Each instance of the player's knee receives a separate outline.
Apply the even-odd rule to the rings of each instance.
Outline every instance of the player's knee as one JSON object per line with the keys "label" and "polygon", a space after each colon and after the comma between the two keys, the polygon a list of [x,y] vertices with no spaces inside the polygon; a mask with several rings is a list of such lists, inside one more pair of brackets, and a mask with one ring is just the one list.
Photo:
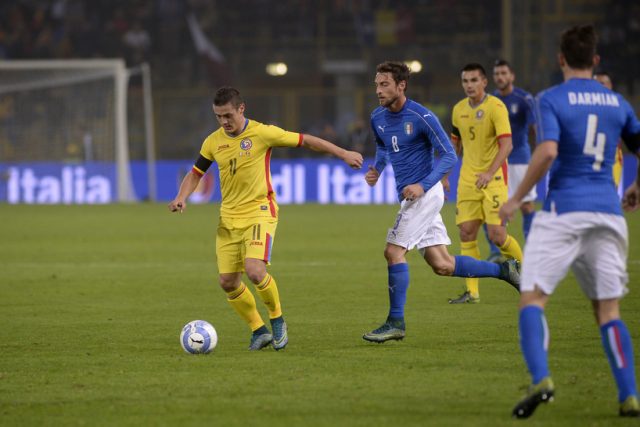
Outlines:
{"label": "player's knee", "polygon": [[403,260],[404,254],[404,252],[397,250],[397,248],[391,246],[387,246],[384,251],[384,256],[390,265],[399,263]]}
{"label": "player's knee", "polygon": [[447,259],[443,257],[431,262],[430,265],[434,273],[441,276],[452,276],[454,268],[454,264],[451,258]]}
{"label": "player's knee", "polygon": [[459,233],[461,241],[466,242],[475,240],[477,236],[477,229],[470,227],[461,226],[459,229]]}
{"label": "player's knee", "polygon": [[266,274],[266,269],[255,268],[253,269],[247,269],[246,273],[248,278],[253,284],[257,284],[261,282]]}
{"label": "player's knee", "polygon": [[232,276],[224,275],[220,275],[219,278],[219,284],[222,289],[226,292],[230,292],[236,289],[238,284],[236,278]]}

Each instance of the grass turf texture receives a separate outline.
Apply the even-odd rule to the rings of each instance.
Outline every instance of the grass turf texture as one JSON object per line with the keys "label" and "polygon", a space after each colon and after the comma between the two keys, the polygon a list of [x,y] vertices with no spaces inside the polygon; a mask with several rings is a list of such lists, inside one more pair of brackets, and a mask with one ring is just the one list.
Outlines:
{"label": "grass turf texture", "polygon": [[[380,345],[363,342],[361,334],[381,324],[387,313],[386,265],[382,254],[386,231],[395,218],[396,206],[283,206],[270,271],[278,282],[291,342],[285,351],[248,352],[249,330],[228,305],[216,282],[214,247],[217,206],[190,206],[183,215],[170,214],[162,204],[100,206],[0,206],[0,421],[0,425],[86,424],[93,425],[363,425],[521,425],[509,417],[529,380],[519,349],[517,327],[517,294],[510,286],[491,279],[481,280],[481,304],[449,306],[446,299],[462,292],[463,279],[437,277],[414,251],[409,256],[411,280],[406,311],[407,339]],[[629,420],[618,419],[615,387],[588,303],[571,276],[562,283],[547,309],[551,335],[550,366],[557,389],[556,402],[538,409],[528,425],[596,426],[629,425]],[[623,300],[622,311],[639,354],[640,331],[640,244],[640,215],[631,215],[629,269],[632,292]],[[194,356],[182,352],[178,338],[182,325],[193,319],[206,319],[218,329],[219,343],[213,354]],[[451,204],[442,212],[452,238],[452,254],[459,249]],[[520,225],[516,221],[509,230],[521,240]]]}

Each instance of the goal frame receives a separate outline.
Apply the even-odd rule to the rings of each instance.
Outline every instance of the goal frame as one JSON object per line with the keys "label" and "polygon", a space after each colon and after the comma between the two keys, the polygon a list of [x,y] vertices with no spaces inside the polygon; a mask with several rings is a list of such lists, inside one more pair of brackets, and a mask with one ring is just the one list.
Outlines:
{"label": "goal frame", "polygon": [[[0,70],[82,70],[102,72],[113,77],[114,91],[114,124],[117,191],[117,202],[130,202],[135,200],[131,178],[129,152],[127,113],[127,94],[129,78],[129,73],[123,59],[71,59],[69,60],[6,60],[0,61]],[[149,182],[150,194],[155,194],[155,182]],[[147,165],[151,169],[155,168],[155,161]],[[30,83],[25,83],[26,87]],[[150,192],[153,187],[154,191]]]}

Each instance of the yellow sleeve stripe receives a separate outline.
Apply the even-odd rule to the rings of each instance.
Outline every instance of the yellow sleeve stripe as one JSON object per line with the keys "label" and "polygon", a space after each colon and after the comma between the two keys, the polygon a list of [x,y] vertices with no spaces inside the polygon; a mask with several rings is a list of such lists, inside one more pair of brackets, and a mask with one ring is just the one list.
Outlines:
{"label": "yellow sleeve stripe", "polygon": [[205,174],[205,172],[201,170],[194,165],[192,168],[192,172],[197,175],[201,177]]}

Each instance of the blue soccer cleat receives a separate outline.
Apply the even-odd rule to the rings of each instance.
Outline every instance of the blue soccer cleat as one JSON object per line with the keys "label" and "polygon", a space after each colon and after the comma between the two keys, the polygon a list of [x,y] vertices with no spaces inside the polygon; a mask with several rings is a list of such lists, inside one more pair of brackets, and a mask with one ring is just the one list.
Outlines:
{"label": "blue soccer cleat", "polygon": [[251,351],[257,351],[269,345],[272,341],[273,336],[272,335],[267,328],[263,324],[263,326],[253,332],[251,338],[249,349]]}
{"label": "blue soccer cleat", "polygon": [[274,349],[279,350],[284,349],[288,342],[288,338],[287,325],[282,316],[270,320],[271,324],[273,333],[272,344]]}

